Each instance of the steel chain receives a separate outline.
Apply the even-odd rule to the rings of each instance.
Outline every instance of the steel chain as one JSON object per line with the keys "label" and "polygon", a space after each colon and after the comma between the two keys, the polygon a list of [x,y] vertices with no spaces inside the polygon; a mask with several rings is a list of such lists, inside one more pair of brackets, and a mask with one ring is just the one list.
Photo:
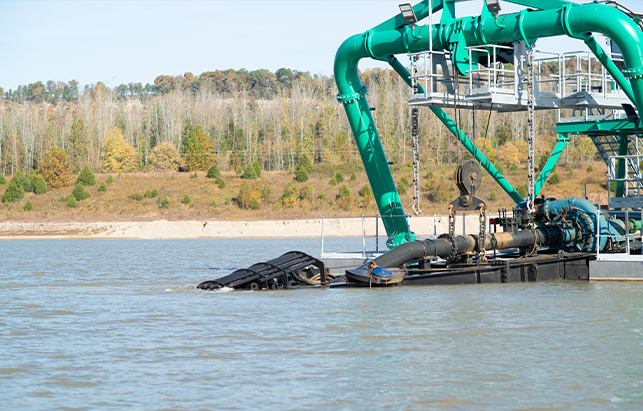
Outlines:
{"label": "steel chain", "polygon": [[527,53],[527,68],[528,74],[527,78],[528,98],[528,117],[527,121],[528,129],[527,137],[528,147],[528,157],[527,161],[528,165],[528,181],[527,204],[527,208],[530,213],[533,213],[534,209],[534,157],[535,123],[535,114],[534,75],[534,63],[533,65],[534,53],[533,48],[529,46]]}

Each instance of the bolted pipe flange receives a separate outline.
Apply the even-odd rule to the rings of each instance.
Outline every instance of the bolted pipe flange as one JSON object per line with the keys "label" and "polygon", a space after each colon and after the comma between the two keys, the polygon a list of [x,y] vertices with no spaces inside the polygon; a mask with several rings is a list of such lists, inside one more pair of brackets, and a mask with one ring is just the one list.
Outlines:
{"label": "bolted pipe flange", "polygon": [[343,104],[348,104],[354,101],[361,99],[367,94],[368,90],[366,86],[362,86],[362,87],[358,92],[347,94],[338,94],[337,97],[338,102],[339,102]]}
{"label": "bolted pipe flange", "polygon": [[633,68],[625,68],[621,71],[625,77],[637,79],[635,78],[641,78],[643,75],[643,66],[639,66],[641,67]]}

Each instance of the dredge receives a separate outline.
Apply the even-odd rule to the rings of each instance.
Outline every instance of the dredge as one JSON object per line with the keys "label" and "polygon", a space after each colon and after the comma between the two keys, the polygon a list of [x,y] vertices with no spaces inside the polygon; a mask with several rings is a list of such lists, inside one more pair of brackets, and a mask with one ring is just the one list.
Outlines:
{"label": "dredge", "polygon": [[[401,13],[365,32],[346,39],[335,56],[334,74],[339,93],[337,99],[344,107],[386,231],[390,250],[335,279],[329,274],[323,261],[296,251],[200,285],[197,288],[273,289],[317,284],[370,286],[530,281],[558,279],[586,280],[598,273],[615,269],[633,277],[642,273],[641,242],[634,242],[631,234],[640,233],[643,183],[638,112],[643,104],[643,17],[610,0],[583,4],[560,0],[502,0],[521,11],[501,15],[500,0],[484,0],[479,16],[456,17],[457,0],[425,0],[414,5],[400,4]],[[460,196],[449,205],[449,232],[435,238],[418,240],[410,228],[394,183],[366,95],[368,91],[358,76],[358,62],[365,57],[386,62],[410,86],[413,162],[413,212],[420,213],[419,178],[418,109],[428,107],[475,160],[459,164],[455,174]],[[502,175],[444,110],[526,111],[527,115],[527,194],[525,199]],[[608,168],[608,207],[600,207],[583,198],[555,199],[538,196],[572,135],[588,135]],[[534,164],[535,110],[558,110],[557,143],[537,177]],[[488,218],[485,202],[475,195],[485,171],[516,204],[510,212],[502,211],[498,217]],[[534,48],[537,38],[565,36],[584,41],[585,51],[559,53],[545,52]],[[480,216],[480,232],[476,235],[454,235],[455,210],[476,211]],[[596,265],[605,253],[628,256]],[[406,54],[410,60],[410,73],[396,56]],[[609,51],[604,50],[597,35],[608,40]],[[488,225],[502,230],[488,233]],[[432,21],[440,11],[439,23]],[[427,25],[417,24],[428,18]]]}

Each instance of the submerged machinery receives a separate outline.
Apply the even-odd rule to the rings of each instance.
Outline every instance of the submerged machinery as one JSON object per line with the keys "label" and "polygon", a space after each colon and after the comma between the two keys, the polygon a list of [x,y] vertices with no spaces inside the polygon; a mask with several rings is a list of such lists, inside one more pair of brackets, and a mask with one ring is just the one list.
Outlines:
{"label": "submerged machinery", "polygon": [[[390,251],[347,272],[340,280],[355,285],[428,284],[497,281],[531,281],[539,279],[588,279],[590,261],[601,251],[637,248],[640,253],[640,243],[631,245],[629,234],[641,230],[641,221],[614,214],[582,198],[557,199],[537,197],[572,135],[588,135],[608,168],[608,187],[616,186],[614,198],[608,188],[609,204],[624,210],[643,210],[643,153],[639,148],[639,111],[643,105],[643,23],[640,16],[612,1],[583,4],[562,0],[521,0],[483,1],[480,15],[456,18],[456,4],[462,0],[424,0],[414,5],[400,4],[401,13],[363,33],[351,36],[340,46],[335,58],[334,75],[339,93],[337,98],[345,110],[388,237]],[[386,62],[410,87],[409,103],[412,107],[414,178],[414,211],[419,213],[419,198],[416,194],[418,136],[417,108],[429,108],[475,160],[458,166],[455,174],[460,197],[450,204],[450,220],[454,209],[478,210],[482,216],[480,234],[456,236],[452,229],[437,238],[418,240],[410,228],[386,159],[367,97],[368,90],[358,76],[358,62],[365,57]],[[525,111],[527,115],[527,197],[523,198],[450,117],[443,108],[501,111]],[[323,262],[294,253],[203,284],[198,288],[280,288],[311,283],[338,284],[327,280]],[[558,110],[558,139],[539,175],[534,170],[535,110]],[[487,221],[502,232],[486,233],[486,206],[475,194],[484,169],[516,205],[513,209]],[[582,53],[549,53],[550,57],[540,58],[534,44],[539,37],[566,36],[582,40],[589,50]],[[500,14],[501,2],[526,7],[517,13]],[[605,51],[595,37],[598,33],[610,39],[612,52]],[[411,60],[411,72],[395,57],[405,53]],[[569,58],[575,58],[575,72],[567,69]],[[440,12],[439,23],[433,23],[434,14]],[[539,69],[548,63],[548,73]],[[428,25],[418,24],[428,18]]]}

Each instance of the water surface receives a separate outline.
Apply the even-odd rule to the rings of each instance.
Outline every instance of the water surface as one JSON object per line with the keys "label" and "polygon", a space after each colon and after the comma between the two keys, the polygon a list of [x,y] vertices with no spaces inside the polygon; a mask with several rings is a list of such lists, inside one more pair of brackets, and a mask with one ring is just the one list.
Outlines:
{"label": "water surface", "polygon": [[[307,289],[258,292],[213,293],[194,289],[198,283],[291,250],[319,253],[319,239],[176,240],[0,241],[0,409],[61,410],[130,409],[134,410],[285,409],[547,409],[643,410],[643,283],[559,282],[410,287],[379,289]],[[326,239],[326,251],[361,249],[361,240]]]}

